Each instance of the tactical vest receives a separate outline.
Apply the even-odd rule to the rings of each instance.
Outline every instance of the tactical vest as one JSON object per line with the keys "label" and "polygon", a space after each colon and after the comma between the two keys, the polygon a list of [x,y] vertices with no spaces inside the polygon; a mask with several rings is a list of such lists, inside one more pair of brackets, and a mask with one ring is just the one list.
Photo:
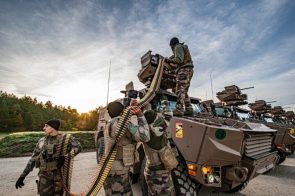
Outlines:
{"label": "tactical vest", "polygon": [[193,63],[190,53],[188,46],[183,44],[180,44],[184,51],[184,55],[183,64],[182,62],[176,71],[177,73],[179,69],[187,67],[193,67]]}
{"label": "tactical vest", "polygon": [[152,149],[152,148],[145,143],[143,143],[144,149],[146,155],[147,163],[146,161],[146,166],[150,171],[165,170],[170,170],[170,171],[175,168],[178,164],[178,162],[176,158],[176,155],[168,143],[162,148],[159,150]]}
{"label": "tactical vest", "polygon": [[[135,147],[136,143],[133,142],[131,134],[128,130],[120,139],[116,144],[117,145],[117,151],[116,160],[123,161],[124,166],[132,166],[135,162],[136,158],[135,157]],[[115,142],[113,138],[115,138],[115,131],[119,117],[115,117],[109,122],[108,123],[105,130],[104,129],[105,147],[105,154],[108,154],[112,146],[115,145]]]}
{"label": "tactical vest", "polygon": [[192,65],[193,62],[191,57],[189,49],[187,45],[182,45],[182,46],[184,50],[184,56],[183,65],[181,66],[185,65],[189,65],[187,64]]}
{"label": "tactical vest", "polygon": [[150,127],[150,132],[151,134],[150,141],[146,143],[143,143],[144,149],[146,156],[147,161],[146,164],[146,168],[152,171],[167,170],[171,170],[176,167],[178,163],[176,159],[176,157],[172,150],[170,146],[167,138],[164,132],[164,130],[161,131],[163,132],[158,132],[158,135],[156,134],[157,130],[153,127],[162,127],[162,129],[167,129],[167,124],[164,125],[165,120],[162,115],[158,114],[158,116],[155,120]]}
{"label": "tactical vest", "polygon": [[62,134],[60,134],[55,137],[48,137],[46,138],[42,147],[41,152],[39,158],[36,163],[36,167],[39,167],[40,171],[52,171],[57,170],[57,161],[60,155],[60,153],[56,151],[58,151],[58,147],[59,145],[62,141],[64,135]]}

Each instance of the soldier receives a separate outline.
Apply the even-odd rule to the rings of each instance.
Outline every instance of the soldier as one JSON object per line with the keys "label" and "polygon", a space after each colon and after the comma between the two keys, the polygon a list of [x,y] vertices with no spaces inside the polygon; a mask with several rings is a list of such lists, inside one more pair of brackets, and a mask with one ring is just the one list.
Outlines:
{"label": "soldier", "polygon": [[70,136],[69,143],[67,149],[67,154],[65,155],[58,154],[58,148],[65,136],[65,134],[59,132],[58,130],[60,126],[60,120],[53,119],[46,122],[43,131],[45,132],[45,136],[40,139],[35,148],[33,154],[23,172],[20,176],[15,185],[16,189],[24,187],[24,180],[27,175],[32,171],[35,166],[40,170],[38,174],[39,180],[40,181],[36,181],[38,185],[38,194],[45,196],[52,195],[56,196],[63,195],[63,188],[60,174],[59,169],[63,166],[65,158],[72,150],[76,156],[82,149],[80,143],[72,136]]}
{"label": "soldier", "polygon": [[[117,145],[117,155],[113,164],[110,172],[104,184],[104,187],[106,196],[115,195],[133,195],[131,187],[129,175],[129,171],[135,162],[135,146],[138,141],[142,141],[147,142],[150,138],[149,132],[149,128],[145,118],[142,113],[141,109],[137,106],[132,106],[131,109],[132,115],[129,123],[128,124],[128,131],[121,137],[119,141],[115,144],[115,132],[117,124],[120,118],[120,115],[126,107],[128,102],[125,98],[109,103],[107,107],[108,112],[111,118],[112,118],[108,124],[104,132],[105,144],[105,154],[107,155],[113,145]],[[135,102],[131,102],[132,105]]]}
{"label": "soldier", "polygon": [[[146,163],[144,171],[144,175],[148,186],[148,195],[153,196],[159,195],[162,196],[168,196],[175,195],[174,187],[171,176],[171,170],[177,166],[178,162],[176,159],[175,155],[170,146],[169,142],[167,138],[167,134],[165,131],[169,124],[169,122],[172,116],[172,112],[167,106],[162,107],[162,113],[157,113],[152,110],[147,110],[144,114],[149,124],[150,130],[150,141],[143,144],[146,157]],[[169,101],[165,101],[162,105],[168,103],[165,103]]]}
{"label": "soldier", "polygon": [[[175,91],[177,96],[177,101],[176,108],[173,112],[174,117],[175,116],[184,116],[182,115],[192,116],[193,114],[193,108],[192,108],[190,99],[188,95],[188,91],[190,86],[190,82],[193,75],[193,62],[189,51],[188,46],[183,43],[179,43],[179,39],[175,37],[171,39],[170,44],[173,54],[174,55],[169,58],[165,58],[166,65],[168,69],[175,70],[176,76],[176,87]],[[184,109],[184,105],[185,107],[185,112]]]}

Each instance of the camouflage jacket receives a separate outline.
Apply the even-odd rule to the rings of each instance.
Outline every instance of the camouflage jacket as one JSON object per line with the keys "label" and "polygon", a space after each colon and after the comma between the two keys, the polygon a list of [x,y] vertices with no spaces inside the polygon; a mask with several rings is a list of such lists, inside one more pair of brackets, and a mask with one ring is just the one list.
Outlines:
{"label": "camouflage jacket", "polygon": [[189,67],[193,67],[193,62],[187,45],[185,45],[180,43],[176,45],[173,52],[175,54],[168,59],[166,59],[166,62],[171,63],[176,65],[176,73],[180,68]]}
{"label": "camouflage jacket", "polygon": [[[118,146],[123,146],[128,144],[135,143],[140,141],[147,142],[150,140],[150,133],[148,124],[144,116],[140,117],[135,116],[137,115],[132,115],[130,121],[127,126],[128,126],[128,130],[120,139],[117,143]],[[120,118],[121,117],[115,117],[109,121],[105,130],[104,136],[105,138],[105,154],[107,154],[112,146],[114,145],[116,132],[115,134],[115,132],[117,124]]]}
{"label": "camouflage jacket", "polygon": [[[57,155],[57,150],[59,143],[61,143],[65,135],[66,134],[60,133],[56,136],[46,136],[41,138],[38,142],[29,161],[28,162],[22,174],[21,173],[21,177],[25,177],[27,175],[32,171],[35,166],[39,165],[35,163],[39,163],[41,158],[45,159],[50,158],[56,161],[59,157],[61,155]],[[73,149],[75,155],[82,151],[82,147],[78,141],[71,135],[69,141],[67,149],[67,153],[70,153]],[[52,157],[48,157],[48,151],[47,153],[48,147],[49,145],[53,145],[53,152]],[[67,156],[67,154],[66,155],[63,156]]]}
{"label": "camouflage jacket", "polygon": [[153,123],[149,125],[150,127],[150,141],[145,143],[149,146],[149,147],[155,150],[159,150],[163,148],[163,147],[167,145],[168,141],[166,132],[165,132],[168,126],[168,120],[167,122],[162,114],[163,113],[159,113],[158,112],[157,117]]}

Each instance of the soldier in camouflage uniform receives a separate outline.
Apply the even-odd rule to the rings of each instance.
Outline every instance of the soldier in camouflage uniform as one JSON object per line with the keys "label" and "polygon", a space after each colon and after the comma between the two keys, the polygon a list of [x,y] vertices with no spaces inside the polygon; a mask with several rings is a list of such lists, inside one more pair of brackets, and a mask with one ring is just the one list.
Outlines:
{"label": "soldier in camouflage uniform", "polygon": [[108,123],[106,128],[104,132],[105,146],[105,155],[107,155],[113,145],[117,145],[117,153],[115,161],[114,161],[110,172],[104,184],[104,187],[106,196],[115,195],[133,195],[131,187],[129,175],[129,171],[135,162],[135,146],[138,141],[142,141],[147,142],[150,138],[149,132],[149,128],[145,118],[142,113],[140,108],[136,106],[132,106],[131,110],[132,114],[130,121],[128,124],[128,131],[121,137],[119,141],[115,144],[115,132],[117,124],[120,118],[120,115],[126,106],[126,98],[109,103],[107,107],[109,115],[112,119]]}
{"label": "soldier in camouflage uniform", "polygon": [[[165,58],[166,65],[168,69],[172,69],[175,70],[176,74],[176,87],[175,91],[177,96],[177,101],[176,108],[173,112],[173,115],[178,116],[184,116],[182,115],[192,116],[193,114],[193,108],[192,108],[190,99],[188,95],[188,91],[190,86],[190,82],[193,75],[193,62],[189,51],[188,46],[183,43],[179,43],[179,39],[175,37],[171,39],[170,44],[173,54],[174,55],[169,58]],[[185,112],[184,109],[184,105],[185,107]]]}
{"label": "soldier in camouflage uniform", "polygon": [[82,150],[80,143],[71,135],[68,146],[66,155],[61,155],[61,153],[58,153],[58,147],[61,143],[65,136],[65,134],[57,132],[60,126],[60,121],[55,119],[47,121],[43,129],[46,136],[41,138],[38,142],[34,150],[33,154],[23,172],[17,181],[15,185],[16,189],[24,187],[24,180],[27,175],[32,171],[35,166],[40,170],[38,174],[39,181],[35,181],[38,183],[38,193],[42,196],[59,196],[63,195],[63,188],[60,174],[59,170],[63,165],[65,158],[70,151],[74,151],[75,156]]}
{"label": "soldier in camouflage uniform", "polygon": [[[150,130],[150,141],[143,144],[146,157],[146,163],[144,171],[144,175],[148,186],[148,195],[153,196],[168,196],[175,195],[174,187],[171,176],[171,170],[175,168],[178,163],[168,141],[167,137],[167,133],[165,131],[169,124],[169,122],[172,117],[172,111],[166,106],[162,107],[162,110],[159,114],[152,110],[147,110],[144,114],[149,124]],[[162,103],[162,105],[168,103]]]}

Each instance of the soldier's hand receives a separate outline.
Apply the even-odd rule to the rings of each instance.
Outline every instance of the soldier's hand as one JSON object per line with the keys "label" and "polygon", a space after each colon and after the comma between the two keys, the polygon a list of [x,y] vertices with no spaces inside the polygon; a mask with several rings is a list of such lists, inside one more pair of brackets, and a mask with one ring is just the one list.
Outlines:
{"label": "soldier's hand", "polygon": [[170,63],[169,58],[165,57],[164,61],[165,63],[169,63],[169,61]]}
{"label": "soldier's hand", "polygon": [[23,182],[25,178],[23,177],[19,177],[19,178],[16,183],[15,185],[16,189],[21,188],[22,188],[23,185],[24,187],[24,182]]}
{"label": "soldier's hand", "polygon": [[130,106],[137,106],[138,104],[137,100],[135,99],[131,99],[130,104]]}
{"label": "soldier's hand", "polygon": [[133,115],[142,116],[143,114],[141,109],[139,108],[141,107],[135,106],[131,106],[130,110]]}

